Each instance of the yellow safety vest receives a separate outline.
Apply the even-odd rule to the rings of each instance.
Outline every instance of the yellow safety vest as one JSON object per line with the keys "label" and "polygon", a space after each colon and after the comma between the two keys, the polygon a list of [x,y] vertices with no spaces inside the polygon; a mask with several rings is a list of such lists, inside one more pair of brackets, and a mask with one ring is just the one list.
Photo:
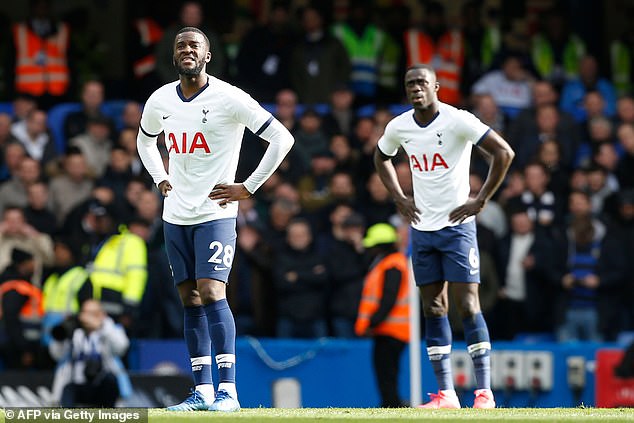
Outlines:
{"label": "yellow safety vest", "polygon": [[49,276],[44,283],[43,294],[44,311],[47,313],[53,312],[67,314],[75,314],[79,312],[79,303],[77,297],[79,291],[88,278],[88,273],[82,266],[77,266],[68,270],[62,274],[55,273]]}

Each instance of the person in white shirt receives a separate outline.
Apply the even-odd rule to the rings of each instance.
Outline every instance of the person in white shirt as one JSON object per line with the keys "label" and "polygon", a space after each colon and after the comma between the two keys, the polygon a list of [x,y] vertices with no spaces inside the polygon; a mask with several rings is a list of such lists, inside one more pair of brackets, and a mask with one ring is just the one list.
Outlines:
{"label": "person in white shirt", "polygon": [[[205,68],[211,59],[209,38],[197,28],[185,27],[178,32],[175,39],[173,60],[180,79],[164,85],[150,96],[143,111],[137,143],[140,158],[165,198],[163,215],[167,251],[174,280],[185,309],[184,329],[196,388],[186,400],[167,409],[175,411],[209,410],[216,411],[236,411],[240,409],[235,384],[235,322],[226,299],[226,285],[234,256],[236,237],[235,231],[238,201],[250,197],[274,172],[295,142],[289,131],[245,92],[206,73]],[[270,143],[255,171],[242,184],[234,181],[243,134],[245,127]],[[164,131],[169,157],[169,174],[165,169],[155,139]],[[220,381],[216,393],[211,378],[212,347],[214,351]]]}
{"label": "person in white shirt", "polygon": [[[495,408],[495,402],[490,387],[490,341],[487,326],[480,309],[478,293],[479,281],[479,256],[476,234],[475,218],[503,181],[514,155],[508,143],[469,112],[455,108],[438,100],[439,85],[433,67],[418,64],[409,68],[405,75],[406,94],[413,107],[390,121],[378,143],[374,156],[374,164],[381,179],[392,196],[399,211],[412,225],[412,259],[416,283],[420,288],[425,318],[427,350],[440,389],[423,408],[460,408],[460,403],[454,390],[449,356],[451,348],[451,327],[447,317],[448,307],[447,282],[451,283],[458,310],[463,319],[467,348],[473,359],[477,386],[473,408]],[[488,176],[475,198],[469,198],[469,170],[472,145],[477,145],[487,159],[490,167]],[[413,199],[404,194],[391,161],[401,147],[405,150],[410,166],[414,191]]]}

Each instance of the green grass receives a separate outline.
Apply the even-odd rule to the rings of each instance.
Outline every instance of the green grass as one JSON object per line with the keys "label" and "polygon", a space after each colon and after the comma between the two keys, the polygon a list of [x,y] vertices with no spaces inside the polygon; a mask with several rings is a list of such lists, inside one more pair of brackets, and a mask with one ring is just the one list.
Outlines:
{"label": "green grass", "polygon": [[[617,422],[634,421],[634,409],[603,409],[579,407],[580,408],[500,408],[493,410],[479,410],[471,409],[449,410],[394,409],[322,408],[290,409],[256,408],[244,409],[236,413],[184,412],[170,412],[160,409],[149,409],[149,423],[159,422],[180,423],[207,422],[238,422],[267,422],[298,423],[318,421],[329,422],[375,422],[379,421],[390,422],[398,421],[435,422],[440,421],[449,422],[458,421],[481,422],[507,421],[528,422],[571,422],[580,420],[585,421]],[[5,422],[5,413],[0,409],[0,422]],[[21,420],[6,420],[7,423]]]}

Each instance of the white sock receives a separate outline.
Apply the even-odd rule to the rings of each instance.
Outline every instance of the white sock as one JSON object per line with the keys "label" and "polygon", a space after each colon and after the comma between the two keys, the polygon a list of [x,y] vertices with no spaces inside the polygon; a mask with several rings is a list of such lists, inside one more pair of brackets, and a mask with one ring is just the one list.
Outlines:
{"label": "white sock", "polygon": [[223,383],[219,383],[218,390],[224,390],[233,398],[237,400],[238,399],[237,394],[235,383],[225,382],[221,382]]}
{"label": "white sock", "polygon": [[196,385],[196,391],[198,391],[207,401],[212,402],[213,402],[215,398],[214,385],[212,384],[203,384],[199,385]]}
{"label": "white sock", "polygon": [[456,391],[453,389],[449,390],[441,390],[442,393],[447,396],[452,397],[457,397]]}

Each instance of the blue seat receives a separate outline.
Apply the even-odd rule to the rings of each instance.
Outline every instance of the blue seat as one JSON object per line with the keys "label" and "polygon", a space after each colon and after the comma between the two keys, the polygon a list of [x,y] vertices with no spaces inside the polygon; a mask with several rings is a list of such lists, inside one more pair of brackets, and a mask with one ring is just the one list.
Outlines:
{"label": "blue seat", "polygon": [[103,103],[102,108],[102,112],[107,116],[114,120],[115,128],[118,132],[123,128],[123,124],[122,115],[125,105],[131,100],[108,100]]}
{"label": "blue seat", "polygon": [[77,102],[71,103],[62,103],[52,107],[48,113],[48,125],[52,133],[58,153],[61,154],[65,153],[67,142],[64,132],[64,124],[67,116],[71,113],[76,112],[81,110],[81,104]]}
{"label": "blue seat", "polygon": [[5,113],[10,115],[13,116],[13,104],[10,102],[0,102],[0,113]]}

